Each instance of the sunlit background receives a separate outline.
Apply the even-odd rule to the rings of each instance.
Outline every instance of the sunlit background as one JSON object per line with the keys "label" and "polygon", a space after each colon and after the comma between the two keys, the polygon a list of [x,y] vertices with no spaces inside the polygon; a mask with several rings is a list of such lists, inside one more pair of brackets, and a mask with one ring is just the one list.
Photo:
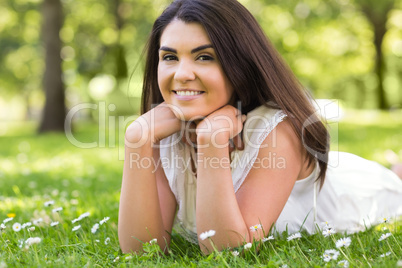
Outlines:
{"label": "sunlit background", "polygon": [[[242,0],[242,2],[256,17],[269,37],[305,86],[311,91],[316,98],[339,99],[347,108],[372,109],[379,108],[377,91],[379,80],[375,73],[375,61],[376,53],[373,41],[374,35],[373,27],[366,14],[362,11],[364,3],[370,0],[336,0],[332,1],[316,0]],[[67,109],[83,102],[96,102],[102,100],[116,104],[116,114],[138,114],[141,85],[142,66],[141,54],[153,21],[166,5],[168,1],[162,0],[155,1],[145,0],[94,1],[84,0],[79,1],[63,0],[62,5],[64,16],[64,22],[60,32],[62,67]],[[5,0],[0,2],[0,120],[40,120],[41,112],[45,102],[42,83],[42,79],[45,67],[45,60],[41,29],[43,20],[40,0]],[[381,6],[392,1],[393,7],[382,14],[386,29],[382,44],[382,50],[385,64],[383,82],[384,92],[386,99],[386,108],[400,108],[402,104],[402,5],[400,0],[390,1],[373,1],[372,8],[381,13]],[[86,116],[93,116],[90,112]]]}

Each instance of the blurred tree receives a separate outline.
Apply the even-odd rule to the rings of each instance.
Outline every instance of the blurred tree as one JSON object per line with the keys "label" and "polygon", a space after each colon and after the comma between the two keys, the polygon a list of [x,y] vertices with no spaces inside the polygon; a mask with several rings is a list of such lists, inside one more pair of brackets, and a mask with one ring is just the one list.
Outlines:
{"label": "blurred tree", "polygon": [[62,79],[61,41],[59,35],[60,29],[62,28],[63,20],[62,5],[60,0],[44,0],[42,8],[43,20],[43,26],[42,37],[44,42],[46,54],[45,59],[45,71],[43,81],[46,99],[41,122],[39,128],[39,132],[54,131],[64,131],[64,121],[66,114],[64,86]]}
{"label": "blurred tree", "polygon": [[355,0],[357,5],[359,6],[372,26],[373,28],[374,36],[373,40],[375,48],[376,53],[375,64],[375,71],[378,81],[377,91],[378,97],[378,108],[383,109],[388,109],[389,107],[384,90],[384,82],[386,67],[382,50],[382,46],[384,37],[387,31],[386,25],[389,13],[393,8],[395,4],[395,0]]}

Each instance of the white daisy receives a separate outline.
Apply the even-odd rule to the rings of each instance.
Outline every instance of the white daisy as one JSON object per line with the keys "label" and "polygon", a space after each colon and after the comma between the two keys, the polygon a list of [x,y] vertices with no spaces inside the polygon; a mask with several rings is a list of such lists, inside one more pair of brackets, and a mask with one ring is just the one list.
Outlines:
{"label": "white daisy", "polygon": [[28,246],[30,246],[34,244],[37,244],[41,242],[41,238],[39,237],[32,237],[28,238],[25,242]]}
{"label": "white daisy", "polygon": [[377,240],[380,241],[387,239],[390,235],[391,237],[391,233],[389,232],[390,233],[382,234],[381,237]]}
{"label": "white daisy", "polygon": [[21,224],[17,222],[13,224],[12,228],[15,232],[19,232],[22,228],[21,229]]}
{"label": "white daisy", "polygon": [[46,207],[48,207],[54,205],[55,201],[54,203],[54,200],[51,200],[44,203],[45,208]]}
{"label": "white daisy", "polygon": [[97,222],[96,225],[95,223],[91,229],[91,231],[94,235],[95,234],[99,227],[99,225]]}
{"label": "white daisy", "polygon": [[336,233],[335,229],[331,228],[327,228],[329,229],[324,229],[322,233],[324,237],[327,237]]}
{"label": "white daisy", "polygon": [[350,247],[349,246],[351,243],[351,238],[349,237],[345,237],[347,238],[342,238],[336,241],[336,248],[346,247]]}
{"label": "white daisy", "polygon": [[118,256],[112,261],[115,262],[119,261],[119,256]]}
{"label": "white daisy", "polygon": [[256,231],[262,229],[262,228],[261,224],[257,224],[257,225],[252,226],[249,228],[250,230],[255,232]]}
{"label": "white daisy", "polygon": [[111,217],[106,217],[98,223],[102,224],[100,225],[102,225],[107,222],[110,218]]}
{"label": "white daisy", "polygon": [[134,257],[131,255],[127,256],[126,255],[125,260],[130,260]]}
{"label": "white daisy", "polygon": [[385,257],[391,255],[391,254],[390,250],[389,252],[384,253],[386,254],[381,254],[380,257]]}
{"label": "white daisy", "polygon": [[331,224],[327,221],[323,221],[325,222],[321,222],[321,227],[324,229],[332,228]]}
{"label": "white daisy", "polygon": [[0,228],[0,230],[4,230],[6,227],[7,226],[3,223],[1,223]]}
{"label": "white daisy", "polygon": [[35,229],[35,227],[33,226],[29,228],[28,229],[29,232],[33,232]]}
{"label": "white daisy", "polygon": [[239,252],[237,251],[232,251],[231,254],[236,257],[237,256],[239,255]]}
{"label": "white daisy", "polygon": [[77,218],[75,220],[74,218],[71,222],[74,224],[81,219]]}
{"label": "white daisy", "polygon": [[298,233],[295,233],[291,235],[287,238],[287,241],[292,241],[290,240],[301,238],[302,237],[300,232],[296,232]]}
{"label": "white daisy", "polygon": [[325,250],[325,251],[322,257],[323,257],[323,258],[325,262],[329,262],[331,260],[336,260],[338,257],[340,253],[339,252],[339,251],[332,249],[328,250]]}
{"label": "white daisy", "polygon": [[37,225],[42,222],[43,222],[43,218],[38,218],[40,219],[33,220],[33,224],[36,225]]}
{"label": "white daisy", "polygon": [[79,220],[83,220],[82,219],[90,216],[90,213],[88,212],[86,212],[82,214],[78,217]]}
{"label": "white daisy", "polygon": [[381,220],[381,223],[388,223],[389,222],[389,218],[385,217],[384,216]]}
{"label": "white daisy", "polygon": [[269,235],[266,239],[265,236],[262,240],[262,242],[265,242],[270,240],[274,240],[274,236],[272,234],[270,237]]}
{"label": "white daisy", "polygon": [[81,225],[76,225],[78,226],[74,226],[72,229],[72,231],[76,231],[80,229],[81,227]]}
{"label": "white daisy", "polygon": [[204,240],[211,237],[215,235],[216,231],[215,233],[215,230],[211,230],[204,232],[199,235],[201,236],[199,236],[201,240]]}
{"label": "white daisy", "polygon": [[157,243],[157,239],[155,238],[149,241],[150,244]]}
{"label": "white daisy", "polygon": [[349,267],[349,262],[346,260],[341,260],[343,261],[339,261],[338,264],[340,267],[345,267],[345,268]]}
{"label": "white daisy", "polygon": [[4,218],[3,223],[6,223],[14,219],[13,217],[10,217],[5,219]]}
{"label": "white daisy", "polygon": [[252,247],[252,243],[248,242],[250,243],[248,243],[244,245],[244,249],[247,250],[251,248]]}
{"label": "white daisy", "polygon": [[50,226],[53,227],[59,224],[59,222],[57,221],[53,222],[52,223],[51,221]]}
{"label": "white daisy", "polygon": [[21,228],[24,229],[27,227],[31,226],[33,224],[31,222],[27,222],[27,223],[22,224]]}
{"label": "white daisy", "polygon": [[59,207],[52,210],[53,214],[54,213],[62,211],[64,209],[61,207]]}
{"label": "white daisy", "polygon": [[110,241],[110,238],[108,237],[107,237],[104,242],[106,246]]}

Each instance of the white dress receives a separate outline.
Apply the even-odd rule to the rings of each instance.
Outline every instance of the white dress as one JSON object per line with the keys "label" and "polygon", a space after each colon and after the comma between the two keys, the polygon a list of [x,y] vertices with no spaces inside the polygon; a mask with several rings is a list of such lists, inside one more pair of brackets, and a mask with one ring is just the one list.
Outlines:
{"label": "white dress", "polygon": [[[352,233],[363,230],[378,222],[382,217],[393,218],[402,215],[402,181],[396,174],[375,162],[369,161],[352,154],[341,152],[330,152],[327,172],[323,187],[319,190],[319,184],[316,180],[319,170],[318,163],[312,173],[306,178],[296,181],[289,198],[274,226],[274,231],[292,233],[304,230],[311,234],[315,232],[319,223],[329,222],[336,231]],[[196,214],[196,178],[191,167],[191,158],[196,159],[194,149],[182,142],[180,135],[177,133],[161,141],[160,160],[172,191],[177,201],[178,209],[175,221],[175,230],[181,234],[189,241],[197,243]],[[248,113],[243,131],[245,150],[232,152],[231,170],[234,190],[236,193],[247,176],[258,154],[259,147],[269,134],[275,135],[275,127],[287,116],[281,111],[261,106]],[[281,165],[273,158],[268,165]]]}

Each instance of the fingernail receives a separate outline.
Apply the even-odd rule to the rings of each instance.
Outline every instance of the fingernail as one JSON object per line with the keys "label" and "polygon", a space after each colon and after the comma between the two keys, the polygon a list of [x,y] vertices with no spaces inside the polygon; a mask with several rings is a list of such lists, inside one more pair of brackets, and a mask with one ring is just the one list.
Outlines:
{"label": "fingernail", "polygon": [[247,118],[247,116],[243,114],[241,118],[243,123],[244,122],[245,122]]}

